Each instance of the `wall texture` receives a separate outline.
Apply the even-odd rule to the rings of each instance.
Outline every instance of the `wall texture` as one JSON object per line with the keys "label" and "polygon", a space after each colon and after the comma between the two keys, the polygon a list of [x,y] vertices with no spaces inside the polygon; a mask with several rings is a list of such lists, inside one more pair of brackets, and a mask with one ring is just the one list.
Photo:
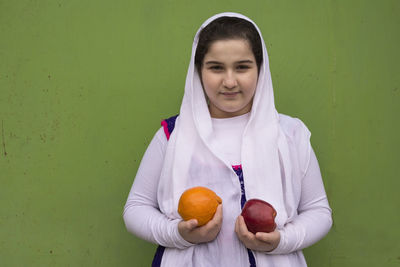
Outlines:
{"label": "wall texture", "polygon": [[260,26],[269,50],[277,107],[280,112],[301,118],[313,132],[312,143],[319,159],[329,199],[334,212],[334,226],[327,237],[305,251],[309,266],[400,266],[400,207],[399,150],[400,80],[399,76],[400,2],[396,0],[350,0],[262,1],[206,0],[194,2],[181,0],[149,1],[142,0],[128,1],[27,0],[11,1],[0,0],[0,266],[149,266],[155,247],[127,233],[122,220],[122,210],[141,158],[161,119],[178,113],[193,36],[199,25],[208,17],[221,11],[235,11],[248,15]]}

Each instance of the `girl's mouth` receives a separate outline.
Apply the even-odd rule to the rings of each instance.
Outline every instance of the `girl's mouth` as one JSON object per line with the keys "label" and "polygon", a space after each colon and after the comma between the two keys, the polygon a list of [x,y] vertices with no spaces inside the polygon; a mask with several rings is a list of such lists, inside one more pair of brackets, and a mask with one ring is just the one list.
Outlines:
{"label": "girl's mouth", "polygon": [[241,92],[222,92],[221,94],[228,97],[232,97],[237,95]]}

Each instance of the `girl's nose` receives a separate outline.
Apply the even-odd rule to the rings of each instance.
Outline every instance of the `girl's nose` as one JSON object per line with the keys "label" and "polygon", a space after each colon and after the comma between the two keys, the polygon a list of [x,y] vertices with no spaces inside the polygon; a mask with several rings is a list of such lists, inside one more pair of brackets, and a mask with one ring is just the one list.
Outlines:
{"label": "girl's nose", "polygon": [[223,86],[229,89],[233,88],[237,86],[237,81],[234,75],[229,73],[227,74],[226,75],[223,80]]}

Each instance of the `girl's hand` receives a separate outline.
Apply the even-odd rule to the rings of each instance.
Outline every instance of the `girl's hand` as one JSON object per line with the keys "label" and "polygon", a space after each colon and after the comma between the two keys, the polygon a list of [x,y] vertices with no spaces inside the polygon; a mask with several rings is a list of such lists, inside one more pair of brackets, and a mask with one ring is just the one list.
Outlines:
{"label": "girl's hand", "polygon": [[258,232],[254,235],[253,233],[249,232],[246,225],[243,216],[238,216],[235,226],[235,231],[238,237],[245,246],[251,250],[267,252],[271,251],[277,247],[280,241],[280,235],[279,231],[275,230],[276,231],[270,233]]}
{"label": "girl's hand", "polygon": [[187,221],[183,221],[179,222],[178,226],[178,230],[181,236],[187,241],[194,244],[208,242],[214,240],[218,234],[222,226],[222,205],[220,204],[217,208],[216,212],[212,220],[211,220],[206,224],[202,226],[198,227],[197,226],[198,223],[196,219],[192,219]]}

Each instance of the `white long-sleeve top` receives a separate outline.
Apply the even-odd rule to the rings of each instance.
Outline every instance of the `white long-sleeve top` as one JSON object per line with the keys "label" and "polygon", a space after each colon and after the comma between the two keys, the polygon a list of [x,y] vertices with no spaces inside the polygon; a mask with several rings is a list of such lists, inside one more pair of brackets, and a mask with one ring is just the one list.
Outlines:
{"label": "white long-sleeve top", "polygon": [[[197,245],[188,242],[180,236],[177,225],[180,220],[171,220],[161,213],[158,207],[157,190],[166,147],[168,141],[161,127],[154,136],[145,153],[139,167],[125,206],[123,216],[128,231],[145,240],[173,249],[179,249],[179,254],[184,256],[185,250],[190,250],[193,266],[249,266],[248,253],[234,233],[234,226],[236,218],[240,213],[240,189],[236,183],[223,183],[223,192],[228,192],[223,197],[223,223],[221,231],[216,240],[205,244]],[[280,115],[280,123],[288,139],[290,152],[299,163],[294,165],[293,173],[296,179],[301,179],[300,199],[297,210],[298,215],[291,221],[285,224],[284,228],[280,229],[281,239],[277,248],[273,251],[264,253],[271,262],[271,266],[284,263],[288,266],[306,266],[301,249],[310,246],[326,235],[332,225],[331,210],[329,206],[315,153],[312,148],[308,155],[303,156],[305,151],[299,151],[300,146],[296,144],[296,130],[299,125],[298,120],[284,115]],[[240,142],[243,131],[249,117],[249,113],[241,116],[225,119],[212,119],[214,133],[219,142],[220,150],[224,152],[225,158],[234,165],[240,165]],[[202,251],[208,251],[206,255],[192,253],[196,246],[203,246]],[[168,255],[164,255],[162,266],[168,266]],[[203,248],[208,245],[208,249]]]}

